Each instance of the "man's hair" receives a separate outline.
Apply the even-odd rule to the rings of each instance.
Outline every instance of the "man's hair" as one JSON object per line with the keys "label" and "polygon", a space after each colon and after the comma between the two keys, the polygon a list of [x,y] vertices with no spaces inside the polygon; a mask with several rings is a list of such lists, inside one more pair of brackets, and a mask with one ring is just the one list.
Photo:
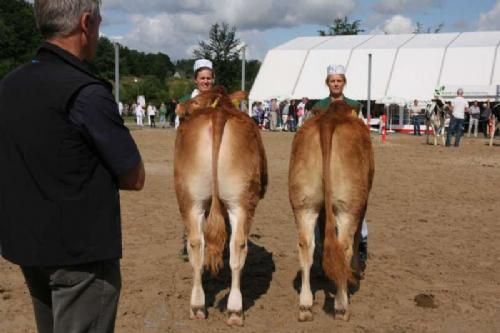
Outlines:
{"label": "man's hair", "polygon": [[[345,84],[347,83],[347,80],[345,74],[335,74],[336,75],[338,75],[342,77]],[[329,85],[328,84],[328,81],[330,76],[331,75],[333,75],[333,74],[331,74],[329,75],[327,75],[325,79],[325,84]]]}
{"label": "man's hair", "polygon": [[463,95],[464,93],[463,89],[461,88],[460,87],[457,91],[457,95]]}
{"label": "man's hair", "polygon": [[65,37],[71,34],[78,26],[80,18],[85,12],[89,12],[96,17],[99,13],[101,0],[34,0],[34,9],[37,26],[44,38],[61,37]]}

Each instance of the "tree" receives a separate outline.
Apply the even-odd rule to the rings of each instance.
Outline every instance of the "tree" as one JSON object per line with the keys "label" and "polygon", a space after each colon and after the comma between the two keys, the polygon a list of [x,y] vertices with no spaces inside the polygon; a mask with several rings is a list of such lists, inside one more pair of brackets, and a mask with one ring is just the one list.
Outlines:
{"label": "tree", "polygon": [[37,29],[32,5],[22,0],[0,0],[0,78],[18,66],[30,60],[33,56],[37,47],[41,41],[41,36]]}
{"label": "tree", "polygon": [[336,18],[332,25],[327,26],[328,30],[318,30],[319,35],[322,36],[346,35],[356,35],[361,32],[364,32],[365,30],[360,28],[361,20],[356,20],[351,23],[348,20],[347,15],[343,18]]}
{"label": "tree", "polygon": [[197,58],[205,58],[211,60],[214,66],[214,70],[216,74],[216,82],[228,89],[233,89],[237,87],[238,77],[238,67],[239,53],[237,48],[240,43],[240,40],[236,38],[236,28],[231,26],[231,29],[227,23],[216,23],[211,26],[208,41],[200,41],[198,49],[194,50],[194,56]]}
{"label": "tree", "polygon": [[435,27],[430,26],[426,28],[425,29],[423,25],[421,22],[417,22],[416,25],[416,27],[413,33],[417,34],[422,33],[437,33],[441,32],[442,28],[444,27],[444,23],[441,23],[439,24]]}
{"label": "tree", "polygon": [[192,78],[192,77],[193,66],[195,61],[194,59],[181,59],[176,61],[175,66],[177,72],[183,77]]}

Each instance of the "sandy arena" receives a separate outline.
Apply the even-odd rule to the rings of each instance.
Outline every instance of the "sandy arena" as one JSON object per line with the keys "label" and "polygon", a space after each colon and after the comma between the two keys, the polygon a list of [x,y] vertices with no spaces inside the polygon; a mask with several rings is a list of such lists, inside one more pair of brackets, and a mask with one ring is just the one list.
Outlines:
{"label": "sandy arena", "polygon": [[[345,322],[333,319],[331,315],[333,304],[330,284],[313,272],[312,288],[315,293],[314,322],[301,323],[297,322],[300,279],[295,226],[288,198],[287,180],[289,156],[293,134],[263,132],[269,167],[270,182],[266,196],[259,204],[251,232],[249,252],[242,281],[245,316],[245,327],[241,328],[226,327],[224,310],[230,283],[230,275],[227,269],[217,278],[207,277],[204,281],[208,307],[208,319],[204,321],[189,321],[189,300],[192,283],[192,267],[180,257],[182,226],[173,188],[173,145],[176,133],[172,130],[145,129],[132,131],[145,161],[147,179],[143,192],[122,192],[123,239],[124,257],[121,262],[123,285],[115,332],[395,332],[500,332],[500,209],[496,201],[500,193],[500,146],[488,147],[485,139],[463,139],[460,148],[435,147],[425,144],[425,138],[406,135],[390,135],[386,145],[380,144],[378,136],[373,136],[376,165],[374,186],[371,193],[367,217],[370,232],[368,265],[360,289],[351,298],[351,321]],[[0,259],[0,333],[36,332],[31,302],[18,267]]]}

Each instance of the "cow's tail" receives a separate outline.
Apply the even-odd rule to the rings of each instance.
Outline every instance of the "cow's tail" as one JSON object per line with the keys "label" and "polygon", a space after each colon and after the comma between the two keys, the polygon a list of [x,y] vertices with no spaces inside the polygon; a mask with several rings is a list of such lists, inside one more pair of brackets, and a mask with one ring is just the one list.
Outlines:
{"label": "cow's tail", "polygon": [[335,217],[333,212],[332,191],[331,175],[330,166],[331,162],[332,140],[334,129],[331,119],[325,119],[320,125],[320,137],[322,156],[325,205],[325,214],[326,218],[325,225],[325,234],[323,248],[323,256],[322,261],[324,272],[328,278],[335,281],[337,288],[341,288],[351,277],[352,272],[346,262],[344,250],[339,242],[337,237]]}
{"label": "cow's tail", "polygon": [[219,154],[224,128],[226,121],[226,116],[219,110],[215,110],[211,115],[212,119],[212,198],[210,210],[204,229],[204,235],[206,242],[206,259],[205,264],[215,276],[223,265],[223,252],[227,236],[225,222],[221,207],[221,203],[219,198],[218,179],[218,164]]}

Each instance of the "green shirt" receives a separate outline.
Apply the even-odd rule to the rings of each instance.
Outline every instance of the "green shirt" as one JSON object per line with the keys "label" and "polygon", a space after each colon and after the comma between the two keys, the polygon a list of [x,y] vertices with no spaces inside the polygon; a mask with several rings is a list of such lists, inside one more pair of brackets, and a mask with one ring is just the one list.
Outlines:
{"label": "green shirt", "polygon": [[160,107],[159,112],[160,116],[165,116],[167,111],[166,106],[165,107],[164,105]]}
{"label": "green shirt", "polygon": [[[329,96],[319,101],[313,106],[313,110],[318,109],[322,112],[326,112],[331,102],[331,97]],[[353,112],[354,110],[358,116],[361,109],[361,103],[355,100],[347,98],[348,97],[343,96],[343,101],[353,108]]]}
{"label": "green shirt", "polygon": [[182,103],[187,101],[191,99],[191,94],[187,94],[189,95],[185,95],[179,98],[178,101],[180,103]]}

